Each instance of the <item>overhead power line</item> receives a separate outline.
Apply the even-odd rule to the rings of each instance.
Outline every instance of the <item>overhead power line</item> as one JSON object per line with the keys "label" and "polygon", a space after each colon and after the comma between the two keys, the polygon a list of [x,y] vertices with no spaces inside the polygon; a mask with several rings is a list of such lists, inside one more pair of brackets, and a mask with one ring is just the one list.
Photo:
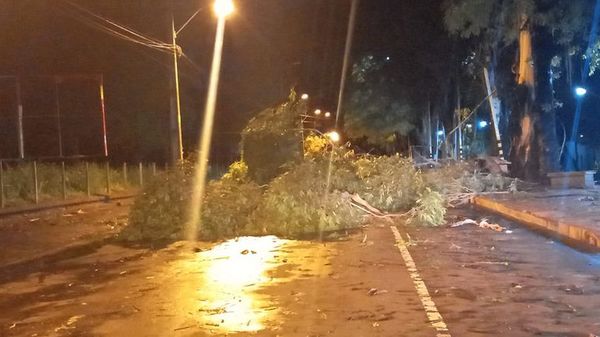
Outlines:
{"label": "overhead power line", "polygon": [[152,37],[147,36],[128,27],[118,23],[112,20],[99,15],[87,9],[68,0],[63,0],[63,2],[69,6],[64,8],[67,12],[70,15],[79,21],[93,28],[123,40],[148,47],[157,50],[168,53],[172,53],[175,46],[161,41]]}

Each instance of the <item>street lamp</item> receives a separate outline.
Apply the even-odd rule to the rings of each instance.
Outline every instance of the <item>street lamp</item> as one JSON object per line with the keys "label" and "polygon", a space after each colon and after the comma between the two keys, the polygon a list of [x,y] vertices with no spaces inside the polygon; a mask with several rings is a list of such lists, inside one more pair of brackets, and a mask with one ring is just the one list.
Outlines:
{"label": "street lamp", "polygon": [[304,100],[308,100],[309,96],[309,95],[305,93],[301,95],[301,99]]}
{"label": "street lamp", "polygon": [[235,8],[235,7],[232,0],[216,0],[213,7],[214,11],[219,18],[224,18],[230,15],[234,12]]}
{"label": "street lamp", "polygon": [[337,131],[333,130],[335,131],[331,131],[325,134],[333,143],[337,143],[341,140],[341,136],[340,135]]}
{"label": "street lamp", "polygon": [[574,89],[576,90],[574,90],[577,97],[584,97],[588,92],[588,90],[586,88],[579,86]]}
{"label": "street lamp", "polygon": [[321,115],[322,111],[319,109],[317,109],[314,111],[314,115],[318,116]]}
{"label": "street lamp", "polygon": [[324,115],[325,118],[330,118],[331,117],[331,113],[330,112],[326,112]]}

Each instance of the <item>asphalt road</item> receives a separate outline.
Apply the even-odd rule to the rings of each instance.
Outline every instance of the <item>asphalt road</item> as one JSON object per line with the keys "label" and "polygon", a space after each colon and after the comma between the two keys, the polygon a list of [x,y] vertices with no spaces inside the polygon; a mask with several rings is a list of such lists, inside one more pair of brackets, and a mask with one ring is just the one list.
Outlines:
{"label": "asphalt road", "polygon": [[[197,244],[177,243],[160,250],[137,249],[108,245],[90,254],[61,261],[0,285],[0,336],[342,336],[589,336],[600,333],[600,258],[592,254],[582,253],[508,222],[500,222],[514,231],[510,234],[469,226],[454,228],[420,228],[397,226],[415,266],[407,268],[406,255],[398,248],[389,222],[374,222],[363,231],[325,243],[280,240],[274,237],[248,238],[213,244]],[[442,321],[449,327],[447,335],[434,328]],[[432,323],[433,307],[439,309],[440,316]],[[423,280],[428,293],[419,286]]]}
{"label": "asphalt road", "polygon": [[[555,240],[530,231],[516,224],[494,216],[489,216],[489,221],[507,227],[512,233],[500,233],[470,225],[455,228],[429,229],[407,228],[412,240],[411,252],[429,288],[453,335],[458,336],[539,336],[592,337],[600,334],[600,255],[580,252]],[[460,215],[473,218],[484,215],[464,210]]]}

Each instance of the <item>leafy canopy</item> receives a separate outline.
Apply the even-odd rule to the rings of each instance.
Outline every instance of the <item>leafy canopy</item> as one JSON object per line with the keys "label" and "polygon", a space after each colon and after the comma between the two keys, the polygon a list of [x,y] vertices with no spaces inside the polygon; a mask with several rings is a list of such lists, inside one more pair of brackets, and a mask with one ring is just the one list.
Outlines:
{"label": "leafy canopy", "polygon": [[351,138],[367,137],[371,142],[382,143],[394,141],[396,133],[404,136],[409,135],[415,128],[415,109],[413,104],[405,93],[400,90],[396,81],[389,73],[386,68],[385,60],[379,59],[372,55],[363,56],[354,66],[352,70],[349,100],[346,105],[345,128]]}

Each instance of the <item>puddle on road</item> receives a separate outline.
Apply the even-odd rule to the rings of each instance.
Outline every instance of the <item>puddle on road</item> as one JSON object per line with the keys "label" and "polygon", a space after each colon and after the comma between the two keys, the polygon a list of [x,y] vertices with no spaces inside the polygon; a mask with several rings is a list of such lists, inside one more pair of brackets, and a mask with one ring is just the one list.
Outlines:
{"label": "puddle on road", "polygon": [[197,308],[199,323],[211,329],[227,333],[232,332],[252,332],[264,329],[266,323],[269,318],[273,319],[277,311],[266,297],[257,293],[260,288],[273,284],[273,280],[268,276],[268,272],[278,267],[281,263],[274,263],[278,256],[282,261],[281,253],[277,250],[291,242],[272,236],[265,237],[243,237],[220,244],[208,251],[196,253],[194,259],[182,261],[186,270],[202,272],[193,297]]}

